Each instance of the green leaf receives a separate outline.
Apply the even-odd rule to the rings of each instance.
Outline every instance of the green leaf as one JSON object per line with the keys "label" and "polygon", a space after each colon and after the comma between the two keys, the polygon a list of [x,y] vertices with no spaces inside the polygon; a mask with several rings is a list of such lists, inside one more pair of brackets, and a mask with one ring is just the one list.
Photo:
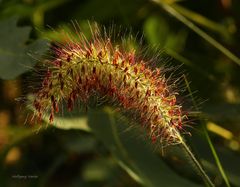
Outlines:
{"label": "green leaf", "polygon": [[27,46],[28,39],[29,41],[29,36],[31,29],[30,27],[17,27],[17,18],[13,18],[5,20],[0,22],[0,74],[0,78],[5,79],[13,79],[25,72],[29,70],[34,66],[37,61],[33,58],[38,58],[47,51],[48,47],[47,45],[47,41],[43,40],[37,40],[28,45]]}
{"label": "green leaf", "polygon": [[160,45],[160,47],[165,47],[166,42],[169,32],[169,27],[166,21],[162,17],[158,16],[151,16],[145,21],[144,28],[145,34],[150,44],[155,45]]}
{"label": "green leaf", "polygon": [[[74,109],[73,111],[69,112],[65,109],[68,107],[63,107],[64,109],[63,114],[56,114],[54,118],[53,126],[60,129],[67,130],[73,129],[87,131],[85,132],[90,132],[91,130],[88,125],[87,123],[87,119],[86,112],[84,112],[78,109]],[[44,119],[48,124],[49,120],[49,115],[45,115]]]}
{"label": "green leaf", "polygon": [[165,164],[161,158],[154,154],[149,145],[142,139],[138,137],[144,133],[137,131],[131,130],[125,131],[129,127],[125,126],[126,122],[121,118],[116,118],[111,111],[93,111],[89,110],[89,125],[98,138],[103,142],[117,160],[120,166],[134,179],[145,186],[169,186],[174,187],[189,186],[194,187],[199,186],[179,176],[174,172]]}
{"label": "green leaf", "polygon": [[173,51],[172,50],[176,52],[181,52],[184,48],[187,35],[187,32],[184,30],[180,30],[176,32],[171,32],[171,31],[167,22],[163,17],[159,16],[151,16],[145,21],[144,25],[144,29],[145,35],[148,41],[151,45],[156,45],[162,48],[165,48],[168,53],[169,50]]}
{"label": "green leaf", "polygon": [[[57,114],[55,114],[53,124],[50,125],[53,126],[56,128],[62,129],[65,130],[75,129],[82,130],[88,132],[92,131],[91,130],[88,125],[87,123],[87,119],[86,112],[81,111],[83,110],[75,109],[70,112],[67,111],[67,107],[63,104],[62,107],[63,111]],[[49,119],[50,115],[46,113],[43,117],[44,122],[45,122],[44,126],[47,127],[49,126]],[[33,103],[34,99],[34,96],[31,94],[29,94],[27,98],[29,103]],[[35,112],[37,112],[36,111],[32,104],[29,104],[27,107],[30,111]]]}

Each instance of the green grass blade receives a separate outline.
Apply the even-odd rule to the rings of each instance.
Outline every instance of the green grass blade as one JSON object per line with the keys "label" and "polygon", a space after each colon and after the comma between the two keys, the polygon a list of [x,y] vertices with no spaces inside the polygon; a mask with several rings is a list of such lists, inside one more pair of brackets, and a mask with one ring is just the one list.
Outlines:
{"label": "green grass blade", "polygon": [[229,50],[226,48],[212,37],[202,30],[189,20],[177,11],[169,4],[163,1],[159,0],[151,0],[159,5],[167,12],[173,16],[188,27],[200,36],[217,49],[227,56],[227,57],[240,66],[240,59],[234,54]]}
{"label": "green grass blade", "polygon": [[[201,124],[203,129],[203,132],[210,147],[210,149],[212,153],[218,168],[227,187],[230,187],[230,183],[224,170],[220,160],[215,149],[213,144],[211,140],[207,130],[204,124],[204,122],[202,118],[199,120],[201,120]],[[184,80],[187,87],[188,91],[189,92],[194,106],[197,111],[198,109],[197,104],[194,98],[188,81],[185,75],[184,76],[183,75],[184,79]]]}
{"label": "green grass blade", "polygon": [[204,26],[204,27],[222,35],[223,36],[228,36],[229,38],[229,34],[230,34],[226,27],[221,24],[215,22],[199,14],[184,7],[177,4],[178,3],[175,3],[171,4],[172,7],[173,8],[178,12],[190,20],[200,25]]}

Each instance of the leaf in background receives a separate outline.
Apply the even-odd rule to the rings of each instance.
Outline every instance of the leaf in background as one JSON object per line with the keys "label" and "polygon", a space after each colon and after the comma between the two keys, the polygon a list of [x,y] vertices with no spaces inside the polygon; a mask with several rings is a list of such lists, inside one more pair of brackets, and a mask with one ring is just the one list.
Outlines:
{"label": "leaf in background", "polygon": [[[29,36],[31,29],[30,27],[17,27],[17,18],[12,18],[10,19],[4,20],[0,22],[0,74],[0,78],[5,79],[13,79],[25,72],[29,70],[35,65],[36,61],[34,58],[38,58],[47,51],[48,47],[47,45],[47,41],[43,40],[37,40],[28,45],[26,43],[28,42]],[[29,56],[30,53],[34,57]]]}
{"label": "leaf in background", "polygon": [[[55,117],[53,126],[60,129],[67,130],[72,129],[76,129],[83,130],[89,132],[90,130],[90,129],[87,124],[87,118],[83,116],[80,116],[76,117]],[[45,120],[48,121],[48,119]]]}
{"label": "leaf in background", "polygon": [[[67,130],[73,129],[82,130],[88,132],[92,131],[91,130],[88,125],[87,123],[87,119],[86,112],[81,111],[83,110],[75,109],[70,112],[67,111],[67,107],[63,105],[63,110],[62,114],[56,114],[54,120],[53,126],[60,129]],[[48,124],[49,120],[49,115],[45,115],[44,119]]]}
{"label": "leaf in background", "polygon": [[118,120],[114,117],[112,112],[108,111],[107,112],[99,111],[89,111],[89,124],[93,131],[96,135],[105,145],[110,151],[117,160],[120,166],[127,171],[129,175],[133,177],[137,182],[141,183],[145,186],[166,186],[177,187],[186,186],[197,187],[198,185],[191,182],[179,176],[170,169],[162,160],[162,159],[156,156],[143,139],[137,138],[139,136],[143,136],[136,133],[138,131],[126,131],[127,126],[123,126],[127,123],[122,119],[118,118]]}
{"label": "leaf in background", "polygon": [[111,156],[110,158],[101,158],[101,157],[88,163],[84,166],[83,172],[82,176],[83,175],[84,180],[89,181],[103,181],[110,177],[114,178],[114,175],[117,175],[116,166],[118,166]]}
{"label": "leaf in background", "polygon": [[147,38],[150,44],[157,44],[161,46],[159,47],[164,47],[166,42],[167,36],[168,38],[169,28],[167,22],[161,17],[153,16],[149,18],[145,21],[144,28],[144,30]]}
{"label": "leaf in background", "polygon": [[170,50],[174,50],[176,52],[181,52],[184,48],[185,43],[187,35],[187,32],[184,30],[180,30],[177,32],[171,32],[171,31],[167,22],[163,17],[159,16],[151,16],[145,21],[144,28],[145,35],[151,45],[158,45],[161,47],[167,48],[166,49],[166,51]]}
{"label": "leaf in background", "polygon": [[[82,130],[88,132],[92,131],[91,130],[88,125],[87,123],[87,119],[86,112],[83,112],[83,110],[77,108],[70,112],[67,111],[67,107],[63,102],[61,107],[63,111],[60,112],[54,116],[54,120],[53,124],[49,125],[49,116],[51,116],[47,113],[43,115],[43,119],[42,120],[46,123],[42,124],[46,127],[51,126],[57,127],[56,128],[65,130],[76,129]],[[29,105],[27,106],[29,110],[33,112],[33,113],[37,111],[35,109],[30,103],[33,103],[34,99],[34,95],[30,94],[29,94],[27,98],[28,99]]]}

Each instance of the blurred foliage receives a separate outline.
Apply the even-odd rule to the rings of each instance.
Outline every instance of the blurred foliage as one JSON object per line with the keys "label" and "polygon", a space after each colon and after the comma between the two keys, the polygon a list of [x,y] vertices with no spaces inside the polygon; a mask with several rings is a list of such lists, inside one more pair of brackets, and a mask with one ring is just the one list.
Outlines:
{"label": "blurred foliage", "polygon": [[46,53],[48,49],[47,42],[43,40],[37,40],[30,44],[26,45],[29,35],[31,27],[24,27],[20,28],[16,26],[17,19],[11,18],[13,19],[8,19],[0,22],[0,42],[1,40],[0,49],[1,53],[0,57],[1,67],[0,74],[0,78],[5,79],[13,79],[25,72],[35,65],[33,58],[30,54],[34,55],[34,52],[37,51],[39,57]]}
{"label": "blurred foliage", "polygon": [[[55,124],[51,126],[44,124],[35,124],[31,122],[31,112],[27,111],[21,98],[31,92],[38,80],[33,79],[29,80],[31,71],[36,63],[48,49],[48,39],[59,40],[58,31],[62,28],[66,30],[70,29],[71,22],[76,20],[83,29],[89,34],[87,28],[88,22],[96,21],[108,28],[114,27],[124,30],[130,30],[134,37],[143,35],[142,40],[143,44],[147,46],[160,49],[159,53],[167,57],[166,63],[178,67],[177,76],[186,73],[192,90],[198,90],[193,96],[201,109],[201,115],[208,130],[223,167],[232,186],[240,186],[240,117],[240,79],[239,75],[240,21],[240,0],[223,0],[215,1],[203,0],[198,2],[188,0],[184,1],[170,0],[153,1],[143,0],[82,0],[0,0],[0,79],[0,151],[0,186],[6,187],[55,186],[82,186],[86,187],[107,186],[203,186],[202,182],[184,153],[176,146],[167,147],[164,151],[164,155],[160,156],[161,150],[149,144],[141,129],[127,128],[129,122],[123,117],[108,108],[73,113],[58,117]],[[191,145],[193,151],[217,186],[226,186],[219,172],[208,144],[204,136],[200,123],[197,119],[186,131],[190,131],[192,136],[186,135],[187,142]],[[193,110],[191,100],[186,95],[185,104],[189,109]],[[128,47],[136,47],[138,41],[127,43]]]}

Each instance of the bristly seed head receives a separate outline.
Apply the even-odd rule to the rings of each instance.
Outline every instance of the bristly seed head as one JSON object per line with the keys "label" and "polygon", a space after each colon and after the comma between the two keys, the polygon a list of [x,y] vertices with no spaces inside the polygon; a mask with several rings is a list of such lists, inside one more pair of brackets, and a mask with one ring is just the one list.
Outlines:
{"label": "bristly seed head", "polygon": [[107,97],[110,102],[117,102],[117,106],[124,111],[131,111],[147,130],[152,142],[158,141],[169,144],[179,142],[179,131],[182,127],[183,121],[186,116],[183,114],[181,105],[177,101],[177,93],[172,91],[161,68],[152,69],[147,61],[136,55],[135,51],[126,51],[119,46],[114,46],[109,38],[105,37],[100,37],[99,32],[93,34],[93,40],[87,41],[82,33],[78,33],[79,37],[78,41],[70,40],[66,43],[53,48],[54,58],[47,61],[48,70],[43,81],[41,89],[35,94],[35,98],[33,105],[36,111],[36,115],[40,120],[45,113],[50,113],[49,121],[52,123],[54,119],[54,114],[59,112],[59,104],[66,101],[68,110],[72,111],[77,100],[87,104],[90,96],[98,94],[100,96]]}

